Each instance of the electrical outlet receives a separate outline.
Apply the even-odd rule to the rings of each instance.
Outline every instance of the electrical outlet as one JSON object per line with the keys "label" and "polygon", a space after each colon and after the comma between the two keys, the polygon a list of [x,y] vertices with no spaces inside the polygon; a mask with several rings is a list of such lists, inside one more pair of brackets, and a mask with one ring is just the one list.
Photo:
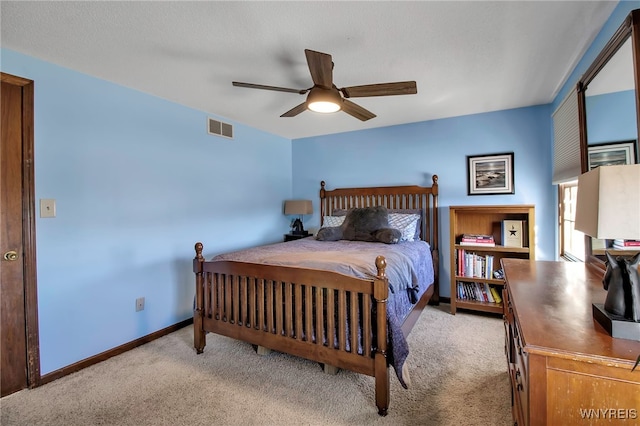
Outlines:
{"label": "electrical outlet", "polygon": [[40,199],[40,218],[56,218],[56,206],[55,199]]}
{"label": "electrical outlet", "polygon": [[136,311],[140,311],[144,310],[145,300],[145,298],[143,297],[136,299]]}

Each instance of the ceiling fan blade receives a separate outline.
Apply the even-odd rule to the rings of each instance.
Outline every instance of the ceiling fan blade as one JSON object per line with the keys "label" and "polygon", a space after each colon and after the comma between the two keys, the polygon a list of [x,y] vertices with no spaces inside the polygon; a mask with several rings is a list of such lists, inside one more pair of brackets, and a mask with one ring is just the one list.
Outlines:
{"label": "ceiling fan blade", "polygon": [[303,94],[307,93],[309,89],[297,89],[287,88],[257,84],[249,83],[237,82],[232,82],[233,86],[240,87],[268,90],[286,92],[292,93]]}
{"label": "ceiling fan blade", "polygon": [[346,98],[357,97],[385,96],[394,95],[417,94],[417,86],[415,81],[406,81],[404,82],[384,83],[346,87],[341,89],[340,90]]}
{"label": "ceiling fan blade", "polygon": [[376,117],[376,115],[362,107],[350,101],[343,99],[342,110],[343,111],[362,121],[366,121],[372,118]]}
{"label": "ceiling fan blade", "polygon": [[307,109],[306,102],[305,102],[301,104],[300,104],[288,111],[281,115],[280,117],[293,117],[303,112]]}
{"label": "ceiling fan blade", "polygon": [[333,65],[331,55],[307,49],[305,49],[305,54],[314,85],[318,85],[328,89],[332,88],[333,84],[332,77],[332,73]]}

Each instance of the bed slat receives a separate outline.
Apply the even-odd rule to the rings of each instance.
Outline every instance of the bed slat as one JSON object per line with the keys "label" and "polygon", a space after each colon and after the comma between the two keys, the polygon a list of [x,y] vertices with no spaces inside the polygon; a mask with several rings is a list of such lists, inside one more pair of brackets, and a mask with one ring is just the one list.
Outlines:
{"label": "bed slat", "polygon": [[294,301],[295,299],[295,335],[296,339],[302,341],[303,339],[302,327],[303,325],[303,318],[302,295],[302,285],[295,285]]}
{"label": "bed slat", "polygon": [[293,313],[292,311],[293,307],[292,296],[292,292],[294,284],[290,283],[284,283],[284,322],[285,320],[283,335],[290,337],[296,337],[293,329]]}
{"label": "bed slat", "polygon": [[278,282],[274,282],[273,284],[275,288],[275,317],[274,334],[284,334],[283,315],[283,307],[284,309],[283,300],[283,286],[285,283]]}
{"label": "bed slat", "polygon": [[[324,324],[324,318],[323,313],[325,308],[323,304],[324,297],[323,296],[323,289],[319,287],[316,287],[315,296],[316,315],[315,326],[315,343],[318,345],[323,345],[324,340],[326,336]],[[310,300],[312,296],[311,288],[309,294],[310,296]],[[308,313],[312,311],[310,305]]]}
{"label": "bed slat", "polygon": [[256,328],[256,284],[255,279],[249,277],[247,278],[248,288],[248,305],[247,303],[248,311],[248,322],[247,327],[252,328]]}
{"label": "bed slat", "polygon": [[[305,312],[308,313],[313,311],[313,290],[311,286],[305,284]],[[304,320],[306,328],[305,338],[307,342],[313,342],[313,323],[311,315],[307,315]],[[316,329],[316,339],[318,339],[318,332]]]}
{"label": "bed slat", "polygon": [[264,285],[265,281],[263,279],[259,279],[257,283],[257,293],[258,315],[258,319],[257,328],[261,330],[265,330],[265,290]]}
{"label": "bed slat", "polygon": [[216,299],[211,300],[212,305],[211,306],[214,312],[213,313],[216,317],[216,319],[223,320],[222,303],[223,299],[223,288],[224,290],[223,281],[225,279],[218,274],[214,274],[215,281],[210,284],[215,285],[214,291],[211,291],[212,296]]}
{"label": "bed slat", "polygon": [[335,306],[334,301],[335,293],[333,289],[328,289],[325,300],[326,302],[326,309],[327,317],[326,315],[327,326],[326,335],[327,345],[332,348],[335,348],[335,340],[336,336],[335,331]]}
{"label": "bed slat", "polygon": [[274,282],[271,280],[267,280],[265,286],[266,298],[265,313],[267,322],[266,323],[266,330],[270,333],[274,333],[274,313],[273,309],[274,303],[274,285],[273,287]]}
{"label": "bed slat", "polygon": [[371,297],[363,297],[362,304],[363,302],[362,317],[363,315],[362,328],[364,356],[369,357],[371,356],[372,338],[372,331],[371,326],[372,322],[371,317]]}
{"label": "bed slat", "polygon": [[337,327],[338,331],[338,346],[341,351],[346,351],[346,330],[347,326],[346,315],[346,292],[343,290],[338,290],[338,302],[339,306],[338,323]]}
{"label": "bed slat", "polygon": [[356,292],[350,292],[350,310],[349,327],[350,339],[351,337],[350,346],[350,350],[353,354],[358,352],[358,331],[362,325],[359,319],[358,312],[358,296]]}

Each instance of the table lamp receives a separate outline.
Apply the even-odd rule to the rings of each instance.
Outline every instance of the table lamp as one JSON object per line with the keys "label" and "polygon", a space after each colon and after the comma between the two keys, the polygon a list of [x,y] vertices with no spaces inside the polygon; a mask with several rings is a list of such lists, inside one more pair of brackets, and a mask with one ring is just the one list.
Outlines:
{"label": "table lamp", "polygon": [[[626,165],[601,166],[579,176],[576,208],[575,229],[595,238],[602,239],[631,240],[640,240],[640,164]],[[593,316],[611,336],[640,341],[640,280],[638,269],[640,262],[640,253],[630,252],[631,257],[615,256],[606,250],[607,266],[603,279],[603,284],[608,293],[604,304],[593,304]]]}
{"label": "table lamp", "polygon": [[295,235],[308,235],[308,232],[304,230],[302,218],[305,214],[313,214],[312,204],[312,200],[286,200],[284,204],[284,215],[295,215],[300,216],[292,222],[292,233]]}

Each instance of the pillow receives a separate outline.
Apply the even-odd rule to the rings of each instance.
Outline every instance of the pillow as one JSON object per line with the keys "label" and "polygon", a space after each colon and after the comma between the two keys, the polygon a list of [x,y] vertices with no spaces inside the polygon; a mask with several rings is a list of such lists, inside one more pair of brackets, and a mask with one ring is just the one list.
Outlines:
{"label": "pillow", "polygon": [[[417,215],[418,219],[415,228],[415,233],[412,239],[408,239],[408,241],[419,241],[422,227],[421,218],[422,220],[422,209],[411,209],[407,208],[405,209],[388,209],[389,215],[398,214]],[[332,211],[332,216],[341,217],[345,217],[349,209],[336,209]]]}
{"label": "pillow", "polygon": [[411,214],[418,215],[418,220],[416,226],[416,232],[413,239],[415,241],[419,241],[422,227],[422,219],[423,213],[422,209],[393,209],[389,210],[390,214],[394,213],[403,214]]}
{"label": "pillow", "polygon": [[345,219],[345,218],[344,214],[343,216],[324,216],[323,219],[323,223],[322,227],[336,227],[342,225]]}
{"label": "pillow", "polygon": [[419,237],[419,228],[416,227],[420,219],[420,215],[414,214],[409,214],[391,213],[388,218],[389,222],[389,226],[400,230],[402,233],[401,241],[412,241],[416,240],[416,233]]}
{"label": "pillow", "polygon": [[388,215],[388,210],[380,205],[375,207],[350,209],[342,226],[343,232],[343,239],[359,241],[375,241],[373,232],[382,228],[389,228]]}
{"label": "pillow", "polygon": [[380,242],[391,244],[399,242],[403,232],[395,228],[389,226],[387,209],[381,205],[376,207],[360,208],[350,209],[344,219],[344,221],[339,227],[324,227],[319,230],[316,239],[326,241],[334,241],[339,239],[343,239],[355,241],[361,241]]}

